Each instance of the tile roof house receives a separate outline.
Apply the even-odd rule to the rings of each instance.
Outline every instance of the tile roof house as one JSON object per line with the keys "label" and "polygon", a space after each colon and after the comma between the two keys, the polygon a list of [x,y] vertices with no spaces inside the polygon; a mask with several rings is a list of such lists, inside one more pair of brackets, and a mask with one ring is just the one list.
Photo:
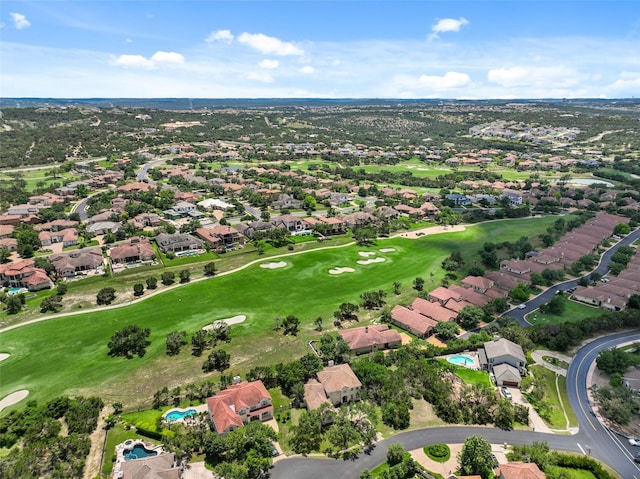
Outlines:
{"label": "tile roof house", "polygon": [[125,479],[180,479],[182,476],[182,471],[173,453],[166,453],[137,459],[121,461],[118,478]]}
{"label": "tile roof house", "polygon": [[461,285],[466,288],[470,288],[477,292],[482,294],[494,286],[494,282],[487,278],[480,276],[468,276],[461,280]]}
{"label": "tile roof house", "polygon": [[124,242],[110,249],[109,254],[113,263],[127,263],[151,261],[155,258],[155,252],[150,242],[147,238],[137,237],[133,237],[128,241]]}
{"label": "tile roof house", "polygon": [[538,466],[534,463],[511,462],[499,465],[499,471],[496,476],[497,479],[546,479],[546,474],[541,471]]}
{"label": "tile roof house", "polygon": [[437,323],[436,321],[400,305],[396,305],[391,312],[391,322],[399,327],[408,331],[420,338],[425,338],[431,335]]}
{"label": "tile roof house", "polygon": [[250,382],[242,382],[230,386],[226,389],[220,391],[214,396],[206,399],[209,416],[217,433],[223,435],[240,427],[254,420],[266,421],[273,418],[273,407],[271,398],[261,380]]}
{"label": "tile roof house", "polygon": [[441,322],[452,321],[456,319],[457,313],[444,307],[440,303],[427,301],[421,298],[417,298],[411,303],[410,309],[430,318],[437,322]]}
{"label": "tile roof house", "polygon": [[167,253],[172,252],[172,253],[184,251],[202,249],[203,245],[202,241],[188,234],[176,233],[172,234],[162,233],[155,237],[156,242],[163,253]]}
{"label": "tile roof house", "polygon": [[[325,402],[329,402],[334,406],[338,406],[358,399],[358,394],[363,385],[347,363],[326,367],[317,373],[317,382],[311,381],[305,385],[305,402],[310,410],[315,409]],[[322,399],[322,394],[319,387],[316,383],[321,385],[325,395],[325,400]]]}
{"label": "tile roof house", "polygon": [[33,260],[28,259],[13,263],[0,265],[0,282],[7,283],[10,287],[25,288],[31,291],[36,291],[53,287],[52,283],[44,269],[36,268]]}
{"label": "tile roof house", "polygon": [[87,248],[85,249],[77,250],[66,253],[54,254],[49,256],[49,260],[57,274],[63,277],[71,277],[81,273],[94,270],[97,271],[103,266],[103,257],[101,248]]}
{"label": "tile roof house", "polygon": [[386,325],[374,325],[362,327],[342,330],[338,333],[348,344],[352,352],[356,354],[362,354],[378,350],[394,348],[401,346],[401,338],[398,332],[390,328]]}
{"label": "tile roof house", "polygon": [[428,293],[429,301],[434,302],[438,302],[443,305],[452,298],[457,301],[461,300],[460,294],[458,294],[445,287],[439,287]]}

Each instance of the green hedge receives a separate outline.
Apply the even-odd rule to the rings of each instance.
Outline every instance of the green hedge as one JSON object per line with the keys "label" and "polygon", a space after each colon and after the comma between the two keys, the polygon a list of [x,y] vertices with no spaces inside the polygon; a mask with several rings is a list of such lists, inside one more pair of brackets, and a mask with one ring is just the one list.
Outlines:
{"label": "green hedge", "polygon": [[449,460],[451,452],[449,446],[445,444],[439,443],[424,447],[424,451],[427,456],[434,461],[439,462],[445,462]]}
{"label": "green hedge", "polygon": [[580,456],[567,454],[555,453],[554,455],[556,460],[554,461],[557,466],[591,471],[597,479],[616,479],[616,476],[611,474],[597,461],[587,456]]}

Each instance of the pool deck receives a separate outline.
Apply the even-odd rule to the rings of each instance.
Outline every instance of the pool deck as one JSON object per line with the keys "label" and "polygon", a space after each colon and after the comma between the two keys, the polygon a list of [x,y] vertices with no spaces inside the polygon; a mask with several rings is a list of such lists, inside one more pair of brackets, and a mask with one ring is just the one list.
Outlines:
{"label": "pool deck", "polygon": [[183,412],[190,410],[195,410],[197,414],[208,411],[206,403],[201,405],[193,406],[182,408],[175,407],[168,410],[164,413],[162,417],[164,421],[172,423],[176,423],[183,422],[184,418],[171,421],[166,421],[166,415],[174,411],[178,411]]}
{"label": "pool deck", "polygon": [[[456,366],[461,366],[466,367],[470,369],[479,370],[481,369],[479,358],[477,351],[468,351],[462,352],[439,357],[440,359],[444,359],[448,361],[449,358],[456,356],[464,356],[469,358],[473,360],[473,365],[471,366],[466,364],[462,365],[455,364]],[[453,364],[455,363],[451,363],[449,364]]]}

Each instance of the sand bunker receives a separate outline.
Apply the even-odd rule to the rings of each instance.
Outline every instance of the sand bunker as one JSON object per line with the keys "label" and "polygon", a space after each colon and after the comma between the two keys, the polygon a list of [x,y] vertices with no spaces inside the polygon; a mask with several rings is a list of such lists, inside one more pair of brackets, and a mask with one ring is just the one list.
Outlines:
{"label": "sand bunker", "polygon": [[395,252],[397,250],[394,248],[383,248],[379,250],[383,253]]}
{"label": "sand bunker", "polygon": [[337,267],[329,270],[329,274],[336,275],[338,275],[344,273],[350,273],[355,272],[355,269],[348,267]]}
{"label": "sand bunker", "polygon": [[262,268],[269,269],[274,269],[281,268],[287,266],[287,263],[283,261],[279,261],[281,262],[276,262],[264,263],[260,264],[261,269]]}
{"label": "sand bunker", "polygon": [[0,353],[0,361],[2,361],[8,358],[9,356],[10,358],[10,354],[6,353]]}
{"label": "sand bunker", "polygon": [[358,254],[363,257],[367,257],[376,255],[376,252],[359,252]]}
{"label": "sand bunker", "polygon": [[385,258],[378,257],[378,258],[363,260],[361,260],[357,261],[357,263],[362,265],[366,265],[374,263],[380,263],[386,261]]}
{"label": "sand bunker", "polygon": [[207,331],[217,327],[222,323],[225,323],[230,326],[231,325],[240,323],[246,320],[246,315],[238,315],[233,317],[219,320],[215,321],[211,324],[203,327],[202,329]]}
{"label": "sand bunker", "polygon": [[407,233],[403,233],[399,236],[410,239],[415,239],[426,236],[434,234],[457,232],[463,231],[466,229],[464,225],[455,225],[453,226],[437,226],[429,227],[419,230],[415,230]]}
{"label": "sand bunker", "polygon": [[4,397],[0,402],[0,412],[5,408],[15,404],[21,401],[27,397],[30,391],[27,390],[19,390]]}

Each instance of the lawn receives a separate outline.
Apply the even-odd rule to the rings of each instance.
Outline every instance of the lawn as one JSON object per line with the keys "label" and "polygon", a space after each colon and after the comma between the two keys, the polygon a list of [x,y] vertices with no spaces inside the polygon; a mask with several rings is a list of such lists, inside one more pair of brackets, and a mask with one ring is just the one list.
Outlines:
{"label": "lawn", "polygon": [[[107,402],[120,401],[128,407],[144,405],[157,389],[166,386],[170,388],[218,376],[201,372],[202,358],[192,357],[187,346],[178,356],[168,357],[165,353],[165,336],[173,330],[185,330],[189,335],[214,320],[245,313],[247,320],[232,327],[232,343],[222,345],[231,355],[231,368],[226,374],[244,373],[254,366],[289,361],[306,353],[306,342],[323,334],[314,330],[313,319],[323,315],[326,325],[341,302],[358,302],[362,291],[383,289],[391,294],[393,281],[408,285],[417,276],[439,280],[444,273],[439,264],[453,249],[475,251],[486,241],[496,237],[512,241],[522,235],[535,236],[555,221],[555,217],[493,222],[473,226],[462,232],[429,236],[415,240],[396,238],[378,241],[375,245],[365,248],[356,246],[314,251],[284,258],[288,265],[281,269],[267,270],[254,265],[237,272],[186,285],[126,307],[57,318],[1,333],[2,352],[11,353],[10,357],[0,363],[3,394],[27,388],[30,392],[29,399],[46,400],[62,394],[96,394]],[[107,343],[113,333],[130,323],[151,329],[151,343],[144,357],[131,359],[112,358],[107,355]],[[286,336],[273,330],[275,316],[297,315],[301,321],[298,337]],[[375,251],[386,262],[359,266],[356,261],[362,259],[358,251]],[[329,268],[346,266],[355,268],[355,272],[338,275],[328,275]],[[380,253],[380,248],[395,248],[394,252]]]}
{"label": "lawn", "polygon": [[[553,429],[566,429],[566,422],[557,392],[555,383],[556,377],[554,372],[542,366],[532,366],[529,369],[541,386],[543,390],[543,396],[544,400],[548,405],[548,417],[541,416],[547,425]],[[569,427],[578,427],[578,421],[570,406],[566,390],[566,378],[563,376],[558,376],[558,385],[562,398],[562,402],[565,408],[569,422]],[[540,413],[539,405],[534,402],[529,395],[525,395],[535,409]]]}
{"label": "lawn", "polygon": [[576,301],[570,300],[567,296],[563,295],[563,301],[565,305],[565,311],[560,315],[551,314],[549,313],[545,314],[537,310],[530,313],[526,316],[526,320],[532,325],[547,324],[555,324],[562,323],[566,321],[579,321],[583,319],[601,315],[604,311],[599,308],[587,305]]}
{"label": "lawn", "polygon": [[585,470],[554,466],[550,466],[546,471],[547,474],[552,474],[556,477],[561,477],[565,479],[597,479],[595,475],[592,472]]}
{"label": "lawn", "polygon": [[104,454],[104,462],[102,472],[105,477],[110,477],[116,457],[115,452],[115,447],[128,439],[139,439],[148,440],[148,439],[138,434],[133,430],[126,430],[123,425],[119,424],[108,431]]}
{"label": "lawn", "polygon": [[488,372],[486,371],[473,370],[465,367],[456,367],[455,372],[456,376],[463,380],[465,384],[470,385],[476,385],[476,384],[485,386],[492,387],[492,384]]}

